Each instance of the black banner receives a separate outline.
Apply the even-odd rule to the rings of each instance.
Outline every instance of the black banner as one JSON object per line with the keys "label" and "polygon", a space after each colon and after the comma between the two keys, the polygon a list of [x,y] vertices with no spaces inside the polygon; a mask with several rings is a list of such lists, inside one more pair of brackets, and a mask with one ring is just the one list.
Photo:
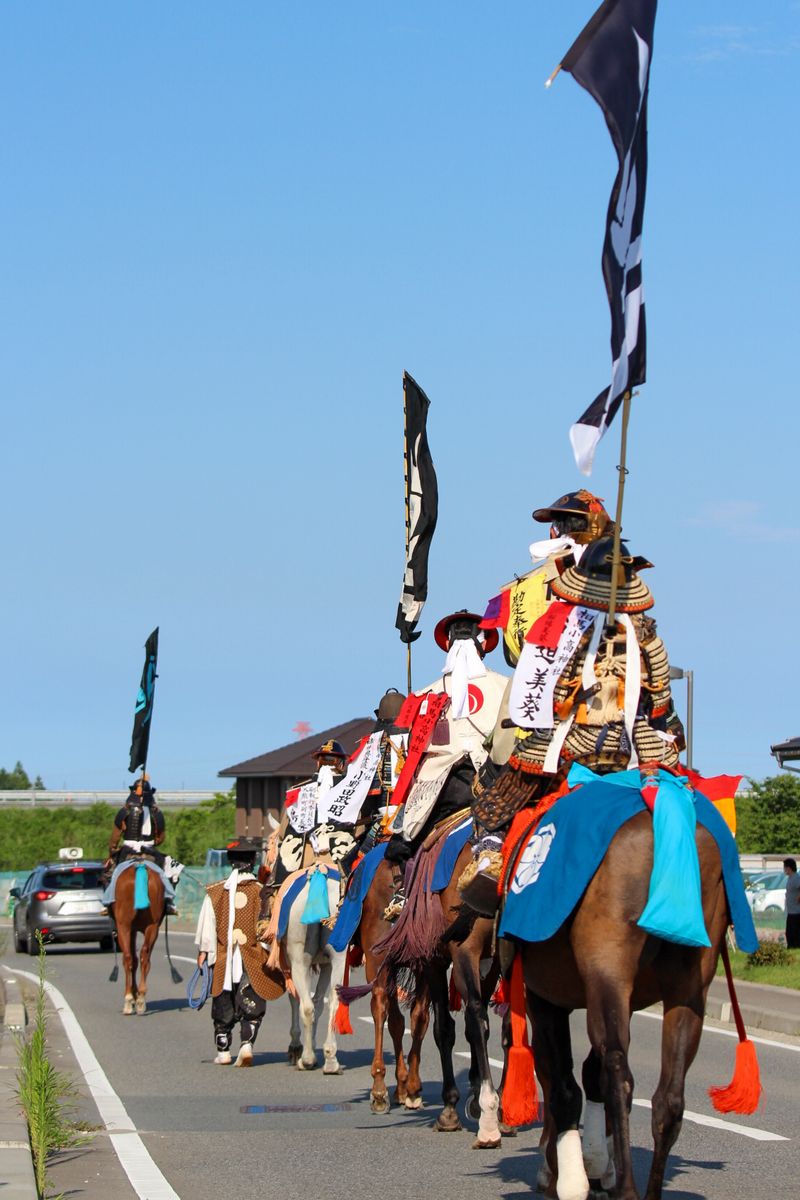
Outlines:
{"label": "black banner", "polygon": [[611,313],[612,378],[610,387],[601,392],[569,432],[579,470],[590,475],[596,446],[613,418],[626,392],[646,380],[646,333],[642,278],[642,235],[647,175],[647,102],[657,0],[608,0],[598,9],[560,64],[593,96],[601,108],[620,163],[608,206],[602,266]]}
{"label": "black banner", "polygon": [[129,771],[135,772],[141,767],[143,771],[147,761],[155,685],[158,648],[158,627],[147,638],[145,649],[145,660],[135,710],[130,756]]}
{"label": "black banner", "polygon": [[402,642],[410,643],[420,636],[415,629],[428,593],[428,553],[438,517],[438,488],[436,475],[428,444],[426,425],[430,401],[424,392],[408,373],[404,373],[404,388],[406,435],[406,459],[405,470],[408,513],[408,546],[406,564],[396,622]]}

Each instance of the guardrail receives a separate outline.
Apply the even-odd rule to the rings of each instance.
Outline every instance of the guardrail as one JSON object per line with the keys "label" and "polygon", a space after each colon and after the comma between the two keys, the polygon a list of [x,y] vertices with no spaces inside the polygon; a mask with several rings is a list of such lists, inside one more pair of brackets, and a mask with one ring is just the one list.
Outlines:
{"label": "guardrail", "polygon": [[[66,805],[78,807],[88,806],[99,802],[117,806],[124,804],[129,794],[129,790],[109,791],[58,791],[54,790],[40,791],[32,790],[0,790],[0,808],[17,807],[58,807]],[[184,807],[198,805],[201,801],[209,799],[215,794],[213,789],[198,791],[171,791],[158,789],[157,800],[160,806]]]}

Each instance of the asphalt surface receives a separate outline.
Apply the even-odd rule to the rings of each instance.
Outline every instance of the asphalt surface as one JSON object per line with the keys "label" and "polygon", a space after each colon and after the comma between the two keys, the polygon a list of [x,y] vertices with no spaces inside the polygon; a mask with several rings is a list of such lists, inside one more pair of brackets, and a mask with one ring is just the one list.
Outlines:
{"label": "asphalt surface", "polygon": [[[270,1005],[257,1043],[253,1070],[215,1066],[210,1006],[194,1013],[185,1003],[185,985],[171,984],[161,939],[150,979],[148,1012],[142,1017],[121,1016],[122,985],[106,981],[114,958],[95,949],[55,948],[48,953],[48,978],[68,1000],[101,1065],[161,1171],[182,1200],[217,1200],[223,1195],[246,1198],[316,1196],[333,1200],[450,1195],[466,1200],[530,1195],[540,1162],[538,1125],[504,1141],[500,1151],[472,1151],[474,1124],[465,1121],[465,1132],[439,1135],[430,1128],[440,1108],[439,1060],[430,1032],[423,1051],[424,1109],[414,1114],[395,1108],[385,1118],[371,1115],[368,1104],[372,1035],[366,999],[351,1006],[354,1036],[339,1039],[343,1075],[332,1077],[289,1067],[284,1056],[289,1038],[289,1005],[285,999]],[[687,1081],[687,1118],[669,1162],[665,1194],[675,1200],[772,1199],[777,1194],[796,1194],[800,1173],[799,1039],[757,1032],[773,1045],[757,1045],[766,1097],[754,1116],[719,1119],[706,1094],[709,1085],[729,1082],[733,1067],[735,1040],[710,1021]],[[51,1171],[54,1189],[74,1198],[135,1197],[102,1130],[90,1146],[64,1154]],[[644,1190],[650,1158],[650,1113],[646,1106],[658,1080],[661,1024],[654,1013],[634,1017],[632,1055],[636,1094],[631,1122],[637,1185]],[[171,933],[171,949],[187,980],[192,970],[192,936]],[[60,1065],[81,1075],[54,1014],[50,1026]],[[457,1014],[459,1087],[467,1095],[467,1059],[461,1017]],[[581,1014],[574,1017],[576,1062],[587,1048]],[[83,1116],[93,1125],[101,1122],[81,1079]],[[35,970],[34,960],[7,952],[3,966]],[[493,1032],[490,1053],[499,1060],[499,1028]],[[766,1134],[788,1140],[764,1140]]]}

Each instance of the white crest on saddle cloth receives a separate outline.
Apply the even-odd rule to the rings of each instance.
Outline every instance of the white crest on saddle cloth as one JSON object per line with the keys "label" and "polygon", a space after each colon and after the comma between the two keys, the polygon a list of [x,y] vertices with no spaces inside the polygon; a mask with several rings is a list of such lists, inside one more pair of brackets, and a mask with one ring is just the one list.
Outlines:
{"label": "white crest on saddle cloth", "polygon": [[556,827],[553,823],[549,823],[534,834],[522,853],[515,871],[510,890],[515,893],[520,893],[527,887],[537,882],[542,868],[550,851],[556,832]]}
{"label": "white crest on saddle cloth", "polygon": [[556,684],[574,655],[586,630],[598,620],[599,612],[580,606],[573,606],[555,649],[526,642],[523,648],[514,674],[509,701],[509,716],[517,726],[529,729],[550,729],[554,727],[553,697]]}
{"label": "white crest on saddle cloth", "polygon": [[369,736],[364,746],[354,761],[350,763],[344,778],[337,783],[322,796],[318,797],[317,806],[318,818],[320,822],[335,822],[343,824],[355,824],[362,806],[367,796],[380,761],[383,734],[380,730]]}

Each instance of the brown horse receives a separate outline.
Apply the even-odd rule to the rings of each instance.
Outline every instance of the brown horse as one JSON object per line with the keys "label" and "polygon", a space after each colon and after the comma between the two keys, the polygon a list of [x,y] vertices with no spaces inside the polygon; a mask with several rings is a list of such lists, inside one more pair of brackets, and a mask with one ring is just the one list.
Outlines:
{"label": "brown horse", "polygon": [[675,944],[645,933],[636,923],[647,902],[653,859],[653,830],[649,814],[642,812],[629,819],[614,836],[603,860],[573,914],[554,936],[540,943],[502,941],[500,956],[507,969],[516,949],[521,953],[529,1010],[533,1021],[535,1059],[546,1102],[546,1155],[559,1200],[583,1200],[598,1193],[604,1165],[594,1150],[591,1187],[580,1150],[581,1092],[574,1076],[568,1016],[573,1009],[586,1008],[591,1052],[583,1071],[583,1086],[596,1111],[603,1104],[612,1128],[619,1200],[637,1200],[631,1161],[629,1114],[633,1096],[633,1080],[628,1059],[631,1013],[660,1001],[663,1005],[662,1059],[661,1076],[652,1101],[653,1156],[645,1200],[660,1200],[667,1156],[678,1135],[683,1115],[685,1075],[697,1052],[703,1025],[706,999],[729,922],[719,851],[713,836],[698,822],[696,840],[700,868],[703,912],[710,948],[695,948]]}
{"label": "brown horse", "polygon": [[383,915],[393,893],[393,878],[390,864],[381,862],[364,899],[361,919],[352,943],[363,949],[366,982],[371,985],[371,1007],[375,1039],[371,1071],[373,1082],[370,1094],[371,1111],[380,1115],[389,1111],[390,1101],[385,1079],[386,1071],[384,1056],[384,1028],[387,1022],[395,1053],[395,1102],[413,1110],[422,1107],[422,1085],[419,1071],[422,1042],[427,1031],[429,1019],[429,998],[422,987],[413,1003],[410,1018],[412,1039],[407,1059],[404,1054],[403,1043],[405,1020],[399,1004],[396,989],[387,989],[387,978],[383,963],[384,955],[373,948],[392,928]]}
{"label": "brown horse", "polygon": [[[116,884],[115,901],[108,907],[116,926],[117,938],[122,953],[125,972],[125,991],[123,1015],[142,1014],[146,1011],[147,976],[149,972],[152,952],[165,911],[165,897],[163,881],[159,873],[138,863],[119,874]],[[147,871],[148,907],[136,910],[134,905],[135,879],[138,870]],[[137,934],[142,934],[143,940],[137,956]],[[140,975],[137,981],[137,966]]]}

